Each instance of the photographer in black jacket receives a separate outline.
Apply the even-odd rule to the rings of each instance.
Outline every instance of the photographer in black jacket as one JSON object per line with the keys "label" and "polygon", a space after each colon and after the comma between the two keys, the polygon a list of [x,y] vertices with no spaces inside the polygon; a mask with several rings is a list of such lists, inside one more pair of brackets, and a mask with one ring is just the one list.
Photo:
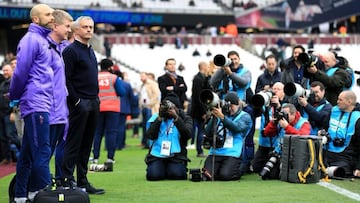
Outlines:
{"label": "photographer in black jacket", "polygon": [[161,101],[159,113],[154,113],[147,122],[147,129],[146,134],[151,143],[148,155],[146,157],[145,161],[147,165],[147,170],[146,178],[150,181],[154,181],[167,179],[174,180],[182,180],[187,179],[187,162],[188,162],[186,145],[188,140],[192,137],[193,122],[190,116],[185,114],[185,113],[181,108],[181,104],[179,99],[176,94],[170,93]]}

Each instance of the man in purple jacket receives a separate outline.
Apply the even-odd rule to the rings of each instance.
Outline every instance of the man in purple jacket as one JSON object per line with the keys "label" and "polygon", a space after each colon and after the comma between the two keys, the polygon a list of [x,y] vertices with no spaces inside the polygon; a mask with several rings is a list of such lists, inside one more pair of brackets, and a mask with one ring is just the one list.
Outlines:
{"label": "man in purple jacket", "polygon": [[64,135],[67,131],[66,127],[68,123],[68,116],[67,99],[66,101],[67,93],[65,73],[65,67],[64,62],[62,56],[62,52],[69,43],[66,39],[71,31],[71,24],[73,20],[72,16],[68,13],[62,10],[54,10],[53,14],[54,18],[54,26],[52,31],[47,38],[51,47],[51,51],[53,56],[52,64],[51,66],[54,72],[53,85],[53,102],[51,108],[49,119],[50,125],[50,139],[51,153],[52,155],[56,149],[55,158],[55,178],[58,179],[62,176],[61,170],[63,157],[64,141]]}
{"label": "man in purple jacket", "polygon": [[21,115],[24,120],[25,125],[22,145],[19,159],[17,163],[16,178],[15,202],[26,202],[28,194],[30,201],[39,190],[47,186],[50,182],[49,158],[51,152],[49,138],[49,114],[52,103],[53,79],[53,71],[50,65],[52,58],[51,49],[49,49],[49,44],[46,38],[53,26],[54,22],[54,18],[52,15],[53,9],[44,4],[37,4],[31,9],[30,14],[32,22],[29,27],[28,31],[19,43],[17,50],[17,63],[10,86],[10,100],[19,100]]}

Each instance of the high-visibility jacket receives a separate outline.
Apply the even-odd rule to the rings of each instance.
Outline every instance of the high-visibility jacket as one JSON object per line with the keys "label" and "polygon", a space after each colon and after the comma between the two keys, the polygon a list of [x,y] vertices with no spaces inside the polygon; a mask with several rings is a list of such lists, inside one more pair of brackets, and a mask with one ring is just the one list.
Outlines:
{"label": "high-visibility jacket", "polygon": [[100,109],[100,112],[110,111],[111,112],[120,112],[120,98],[117,94],[115,89],[115,85],[117,78],[117,76],[108,72],[99,72],[98,76],[99,88]]}

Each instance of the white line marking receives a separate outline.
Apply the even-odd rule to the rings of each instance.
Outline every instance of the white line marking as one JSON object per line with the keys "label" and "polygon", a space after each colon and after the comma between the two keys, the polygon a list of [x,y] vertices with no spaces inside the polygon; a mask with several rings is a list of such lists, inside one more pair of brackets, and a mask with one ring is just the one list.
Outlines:
{"label": "white line marking", "polygon": [[353,199],[357,201],[360,201],[360,195],[357,193],[352,192],[343,188],[337,186],[333,184],[327,182],[319,181],[321,182],[317,183],[318,185],[322,186],[331,190],[347,197]]}

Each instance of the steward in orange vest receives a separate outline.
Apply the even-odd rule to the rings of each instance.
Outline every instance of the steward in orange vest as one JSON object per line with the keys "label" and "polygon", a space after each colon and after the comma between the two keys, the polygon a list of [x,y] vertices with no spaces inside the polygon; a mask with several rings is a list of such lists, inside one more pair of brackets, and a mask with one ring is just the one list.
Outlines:
{"label": "steward in orange vest", "polygon": [[96,129],[94,139],[93,150],[94,158],[93,163],[97,163],[100,155],[100,151],[101,141],[104,134],[105,134],[106,142],[105,144],[107,149],[107,162],[115,163],[114,158],[115,156],[116,146],[118,135],[118,129],[120,114],[120,96],[125,96],[125,89],[121,80],[118,76],[109,72],[114,64],[110,59],[104,59],[100,62],[101,70],[98,75],[99,91],[98,95],[100,100],[100,112],[98,116]]}

